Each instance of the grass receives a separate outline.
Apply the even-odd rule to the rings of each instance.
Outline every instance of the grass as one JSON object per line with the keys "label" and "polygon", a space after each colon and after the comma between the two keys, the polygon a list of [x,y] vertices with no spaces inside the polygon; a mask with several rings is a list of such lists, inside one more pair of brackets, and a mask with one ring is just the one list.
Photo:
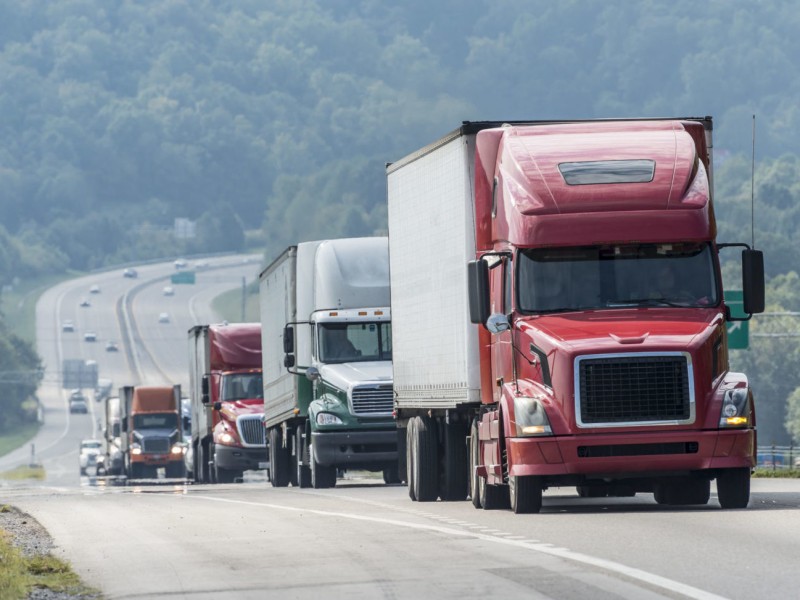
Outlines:
{"label": "grass", "polygon": [[38,432],[40,425],[39,423],[26,423],[14,429],[13,432],[4,433],[0,433],[0,457],[1,457],[18,448],[33,438]]}
{"label": "grass", "polygon": [[235,289],[217,296],[212,302],[212,308],[220,317],[220,318],[229,322],[260,322],[260,315],[258,290],[256,286],[248,286],[245,302],[245,309],[244,320],[242,317],[242,307],[241,288]]}
{"label": "grass", "polygon": [[0,588],[4,600],[15,600],[28,598],[31,592],[36,588],[45,588],[56,592],[99,596],[98,592],[83,585],[78,576],[74,573],[69,565],[49,554],[40,556],[25,557],[13,546],[7,533],[0,529]]}
{"label": "grass", "polygon": [[792,468],[784,468],[774,469],[770,467],[761,467],[754,470],[753,477],[760,478],[800,478],[800,469]]}
{"label": "grass", "polygon": [[0,472],[0,479],[11,480],[45,480],[45,469],[40,465],[35,465],[31,466],[27,465],[22,465],[4,472]]}
{"label": "grass", "polygon": [[69,272],[56,275],[43,276],[19,282],[9,290],[4,290],[0,296],[0,310],[5,318],[7,326],[16,334],[25,340],[35,344],[35,306],[41,294],[49,288],[63,281],[81,275],[78,273]]}

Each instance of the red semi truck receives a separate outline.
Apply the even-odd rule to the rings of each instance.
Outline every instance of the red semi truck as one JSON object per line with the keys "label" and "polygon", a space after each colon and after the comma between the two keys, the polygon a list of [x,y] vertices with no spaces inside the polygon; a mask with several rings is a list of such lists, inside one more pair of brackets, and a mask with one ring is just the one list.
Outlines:
{"label": "red semi truck", "polygon": [[261,329],[259,323],[198,325],[188,330],[192,426],[193,478],[198,483],[230,483],[242,478],[244,471],[265,468],[267,459],[263,421],[263,396],[261,362]]}
{"label": "red semi truck", "polygon": [[723,509],[748,505],[750,474],[755,464],[756,434],[753,395],[746,375],[729,371],[726,325],[734,318],[725,303],[718,254],[723,246],[741,246],[745,313],[764,311],[763,255],[744,244],[718,244],[712,200],[712,121],[709,117],[569,122],[468,122],[442,139],[387,167],[395,406],[400,444],[405,443],[410,496],[417,501],[471,499],[475,506],[489,509],[509,505],[516,512],[538,512],[547,487],[575,486],[580,496],[622,496],[653,492],[656,502],[673,505],[708,503],[713,479]]}

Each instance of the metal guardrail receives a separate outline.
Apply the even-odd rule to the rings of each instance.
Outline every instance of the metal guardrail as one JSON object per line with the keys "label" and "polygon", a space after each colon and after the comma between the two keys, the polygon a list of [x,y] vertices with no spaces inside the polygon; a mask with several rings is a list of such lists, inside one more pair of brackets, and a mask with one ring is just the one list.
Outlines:
{"label": "metal guardrail", "polygon": [[800,447],[790,446],[758,446],[757,451],[757,467],[776,470],[794,468],[800,468]]}

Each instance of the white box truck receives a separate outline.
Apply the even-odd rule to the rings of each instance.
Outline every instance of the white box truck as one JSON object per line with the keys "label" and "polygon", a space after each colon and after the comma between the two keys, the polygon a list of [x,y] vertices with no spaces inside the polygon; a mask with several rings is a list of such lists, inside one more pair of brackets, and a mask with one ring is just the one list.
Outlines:
{"label": "white box truck", "polygon": [[389,300],[388,239],[376,237],[306,242],[288,248],[260,274],[260,308],[261,314],[265,425],[269,442],[270,478],[273,486],[334,487],[338,472],[350,469],[382,471],[386,483],[399,483],[397,464],[397,436],[393,415],[391,364],[392,345]]}

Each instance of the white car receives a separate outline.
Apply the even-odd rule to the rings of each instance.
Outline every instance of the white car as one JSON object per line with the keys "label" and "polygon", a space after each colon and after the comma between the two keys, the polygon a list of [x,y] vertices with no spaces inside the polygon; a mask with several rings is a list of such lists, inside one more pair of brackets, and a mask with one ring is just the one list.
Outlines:
{"label": "white car", "polygon": [[100,289],[99,285],[95,284],[91,286],[90,291],[91,294],[98,294],[100,293]]}
{"label": "white car", "polygon": [[79,462],[81,475],[87,475],[87,468],[96,467],[99,455],[102,449],[102,443],[100,440],[92,439],[87,439],[80,442]]}
{"label": "white car", "polygon": [[84,333],[84,341],[89,342],[95,342],[97,339],[97,334],[92,331],[88,331]]}
{"label": "white car", "polygon": [[62,322],[62,331],[65,332],[74,332],[75,328],[74,324],[72,320],[66,320]]}
{"label": "white car", "polygon": [[174,288],[171,286],[165,286],[162,291],[163,295],[166,296],[173,296],[174,294]]}
{"label": "white car", "polygon": [[165,312],[163,312],[159,314],[158,321],[160,323],[170,323],[170,317],[169,313]]}
{"label": "white car", "polygon": [[175,260],[174,265],[176,269],[183,269],[187,268],[188,264],[186,260],[182,259],[179,259]]}

